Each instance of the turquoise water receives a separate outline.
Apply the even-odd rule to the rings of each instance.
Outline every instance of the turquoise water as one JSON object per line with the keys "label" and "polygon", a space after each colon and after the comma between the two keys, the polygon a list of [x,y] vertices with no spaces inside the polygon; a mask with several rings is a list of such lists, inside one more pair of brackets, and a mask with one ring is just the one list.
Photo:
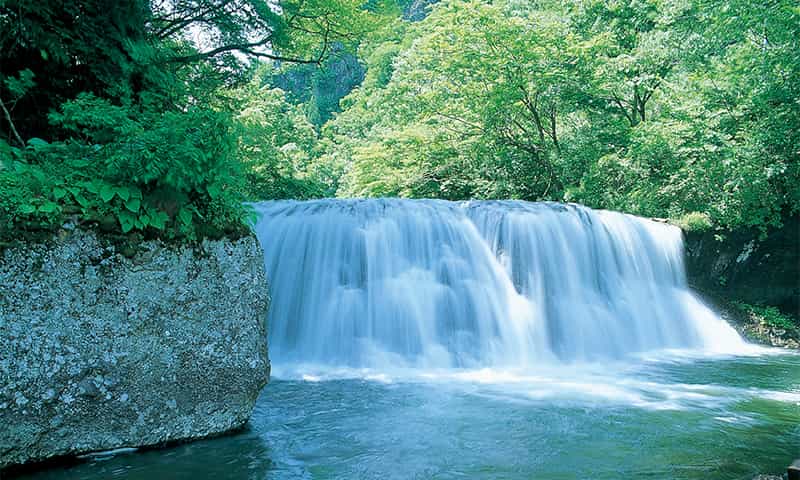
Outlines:
{"label": "turquoise water", "polygon": [[708,358],[673,355],[609,364],[567,366],[516,371],[477,370],[405,371],[335,370],[301,366],[279,372],[263,392],[248,428],[240,434],[163,449],[95,458],[75,466],[44,471],[25,477],[40,479],[362,479],[448,479],[475,478],[498,479],[751,479],[756,473],[782,473],[793,458],[800,458],[800,354],[761,353],[750,356]]}

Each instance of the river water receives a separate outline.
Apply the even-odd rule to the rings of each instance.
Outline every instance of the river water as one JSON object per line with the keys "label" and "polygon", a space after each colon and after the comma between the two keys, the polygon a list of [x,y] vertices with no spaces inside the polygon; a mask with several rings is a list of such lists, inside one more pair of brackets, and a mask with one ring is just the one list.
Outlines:
{"label": "river water", "polygon": [[468,202],[375,199],[265,202],[256,206],[262,216],[255,228],[264,249],[272,299],[269,320],[273,380],[262,393],[247,429],[235,435],[159,450],[94,457],[79,465],[39,472],[32,479],[132,479],[458,479],[751,479],[756,473],[780,473],[800,452],[800,355],[751,346],[688,289],[685,274],[681,231],[675,227],[623,214],[570,205],[508,201]]}
{"label": "river water", "polygon": [[73,467],[46,471],[26,478],[45,479],[415,479],[642,479],[751,480],[756,473],[781,473],[800,452],[800,357],[770,350],[737,357],[701,357],[671,352],[601,367],[588,365],[523,372],[484,370],[392,372],[340,369],[301,374],[309,366],[278,373],[290,378],[275,379],[265,388],[247,429],[239,434],[165,449],[97,458]]}

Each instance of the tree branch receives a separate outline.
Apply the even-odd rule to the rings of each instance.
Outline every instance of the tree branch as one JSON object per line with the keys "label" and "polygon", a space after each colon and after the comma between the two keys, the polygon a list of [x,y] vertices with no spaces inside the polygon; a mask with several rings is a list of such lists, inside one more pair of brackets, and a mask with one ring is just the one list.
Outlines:
{"label": "tree branch", "polygon": [[4,101],[3,103],[2,98],[0,98],[0,106],[8,123],[10,128],[10,132],[11,132],[15,140],[17,141],[21,148],[25,148],[25,143],[22,139],[14,125],[11,115],[9,111],[6,107]]}
{"label": "tree branch", "polygon": [[266,46],[269,42],[270,36],[258,42],[225,45],[211,50],[190,55],[172,57],[167,61],[173,63],[189,63],[208,59],[223,53],[237,51],[252,56],[291,63],[320,65],[328,48],[327,36],[321,54],[315,58],[308,59],[292,57],[286,57],[265,52],[261,52],[253,49]]}
{"label": "tree branch", "polygon": [[630,116],[621,99],[614,93],[612,93],[612,96],[614,101],[618,106],[621,111],[629,122],[631,126],[635,126],[635,119]]}

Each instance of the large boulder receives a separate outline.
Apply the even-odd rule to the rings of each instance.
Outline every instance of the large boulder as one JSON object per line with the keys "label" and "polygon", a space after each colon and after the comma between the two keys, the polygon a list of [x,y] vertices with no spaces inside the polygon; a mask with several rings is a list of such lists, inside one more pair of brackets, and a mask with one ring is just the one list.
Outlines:
{"label": "large boulder", "polygon": [[251,414],[256,400],[269,375],[265,325],[268,301],[262,253],[255,239],[207,241],[195,246],[169,246],[155,240],[120,249],[89,232],[65,231],[52,241],[7,248],[0,257],[0,468],[56,457],[124,447],[150,446],[216,435],[243,427]]}

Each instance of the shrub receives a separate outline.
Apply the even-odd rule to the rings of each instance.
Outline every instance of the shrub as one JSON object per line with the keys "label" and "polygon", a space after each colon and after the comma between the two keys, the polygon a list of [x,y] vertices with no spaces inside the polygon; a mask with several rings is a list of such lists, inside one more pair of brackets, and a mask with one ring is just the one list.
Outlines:
{"label": "shrub", "polygon": [[682,215],[676,219],[671,219],[671,223],[688,232],[697,232],[701,233],[710,230],[712,227],[711,219],[706,213],[698,212],[693,212]]}
{"label": "shrub", "polygon": [[736,302],[736,306],[740,309],[746,312],[755,320],[772,328],[782,329],[787,331],[800,333],[800,327],[797,320],[783,313],[777,308],[772,306],[756,305],[752,305],[740,302]]}
{"label": "shrub", "polygon": [[16,230],[30,231],[51,229],[60,225],[67,216],[73,216],[80,222],[95,224],[104,229],[125,234],[134,231],[170,238],[192,239],[242,232],[249,212],[244,205],[242,170],[236,156],[236,140],[232,133],[231,120],[228,114],[201,108],[161,113],[138,111],[128,107],[118,106],[89,94],[83,94],[65,103],[60,112],[51,115],[51,122],[66,131],[73,139],[51,143],[33,139],[24,150],[5,146],[0,181],[3,193],[0,203],[0,237],[8,239],[16,235]]}

